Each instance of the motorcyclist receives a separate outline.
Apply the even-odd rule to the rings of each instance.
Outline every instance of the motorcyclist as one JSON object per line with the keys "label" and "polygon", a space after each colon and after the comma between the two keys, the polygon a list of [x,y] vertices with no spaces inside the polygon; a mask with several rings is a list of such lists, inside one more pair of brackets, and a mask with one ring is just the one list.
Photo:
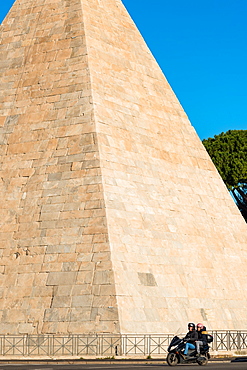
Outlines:
{"label": "motorcyclist", "polygon": [[184,355],[186,357],[189,349],[195,349],[195,343],[198,339],[198,333],[195,329],[195,324],[193,323],[189,323],[188,326],[188,330],[189,330],[185,337],[184,336],[184,341],[186,342],[185,346]]}
{"label": "motorcyclist", "polygon": [[207,334],[205,326],[201,323],[198,323],[196,327],[198,335],[198,340],[195,342],[196,344],[197,355],[200,356],[200,347],[206,344],[207,344],[206,335]]}

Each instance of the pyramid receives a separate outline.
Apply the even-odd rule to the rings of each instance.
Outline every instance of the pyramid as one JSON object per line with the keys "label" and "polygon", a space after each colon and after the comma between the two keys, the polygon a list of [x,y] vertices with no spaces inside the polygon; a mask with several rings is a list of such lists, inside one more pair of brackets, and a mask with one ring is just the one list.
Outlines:
{"label": "pyramid", "polygon": [[202,321],[210,329],[247,329],[247,229],[244,221],[181,106],[158,65],[120,0],[17,0],[1,25],[0,80],[0,189],[1,193],[0,214],[0,334],[81,333],[112,333],[153,334],[174,332],[179,326],[185,330],[188,321]]}

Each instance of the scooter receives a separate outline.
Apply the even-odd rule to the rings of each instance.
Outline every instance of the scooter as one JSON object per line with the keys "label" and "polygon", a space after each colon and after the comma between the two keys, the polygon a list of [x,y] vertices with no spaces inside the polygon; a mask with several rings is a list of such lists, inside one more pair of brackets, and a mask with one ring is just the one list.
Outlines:
{"label": "scooter", "polygon": [[201,350],[200,356],[197,355],[196,350],[189,350],[188,354],[186,357],[183,353],[185,346],[185,341],[177,336],[175,336],[172,340],[168,348],[167,362],[169,366],[175,366],[178,364],[185,364],[196,363],[201,366],[203,366],[207,365],[208,361],[210,358],[209,350],[209,346],[207,344],[202,347]]}

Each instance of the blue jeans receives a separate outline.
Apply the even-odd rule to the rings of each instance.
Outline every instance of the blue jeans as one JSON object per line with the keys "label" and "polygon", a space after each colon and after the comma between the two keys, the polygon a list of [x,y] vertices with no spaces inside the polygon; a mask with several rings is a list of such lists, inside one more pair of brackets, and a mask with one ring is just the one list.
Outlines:
{"label": "blue jeans", "polygon": [[187,342],[185,346],[184,355],[187,355],[189,349],[195,349],[195,345],[192,344]]}

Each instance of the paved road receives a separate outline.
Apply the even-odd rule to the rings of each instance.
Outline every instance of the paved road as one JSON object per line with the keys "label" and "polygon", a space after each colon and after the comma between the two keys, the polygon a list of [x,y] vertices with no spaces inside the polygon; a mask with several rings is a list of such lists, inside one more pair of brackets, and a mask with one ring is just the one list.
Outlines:
{"label": "paved road", "polygon": [[[96,363],[88,365],[81,364],[77,365],[17,365],[0,365],[0,370],[108,370],[106,369],[115,370],[151,370],[171,369],[173,369],[166,364],[105,364]],[[247,370],[247,362],[237,363],[220,363],[214,362],[209,364],[203,369],[212,370]],[[197,365],[181,365],[172,368],[178,370],[180,369],[195,370],[195,369],[199,370],[201,368]]]}

